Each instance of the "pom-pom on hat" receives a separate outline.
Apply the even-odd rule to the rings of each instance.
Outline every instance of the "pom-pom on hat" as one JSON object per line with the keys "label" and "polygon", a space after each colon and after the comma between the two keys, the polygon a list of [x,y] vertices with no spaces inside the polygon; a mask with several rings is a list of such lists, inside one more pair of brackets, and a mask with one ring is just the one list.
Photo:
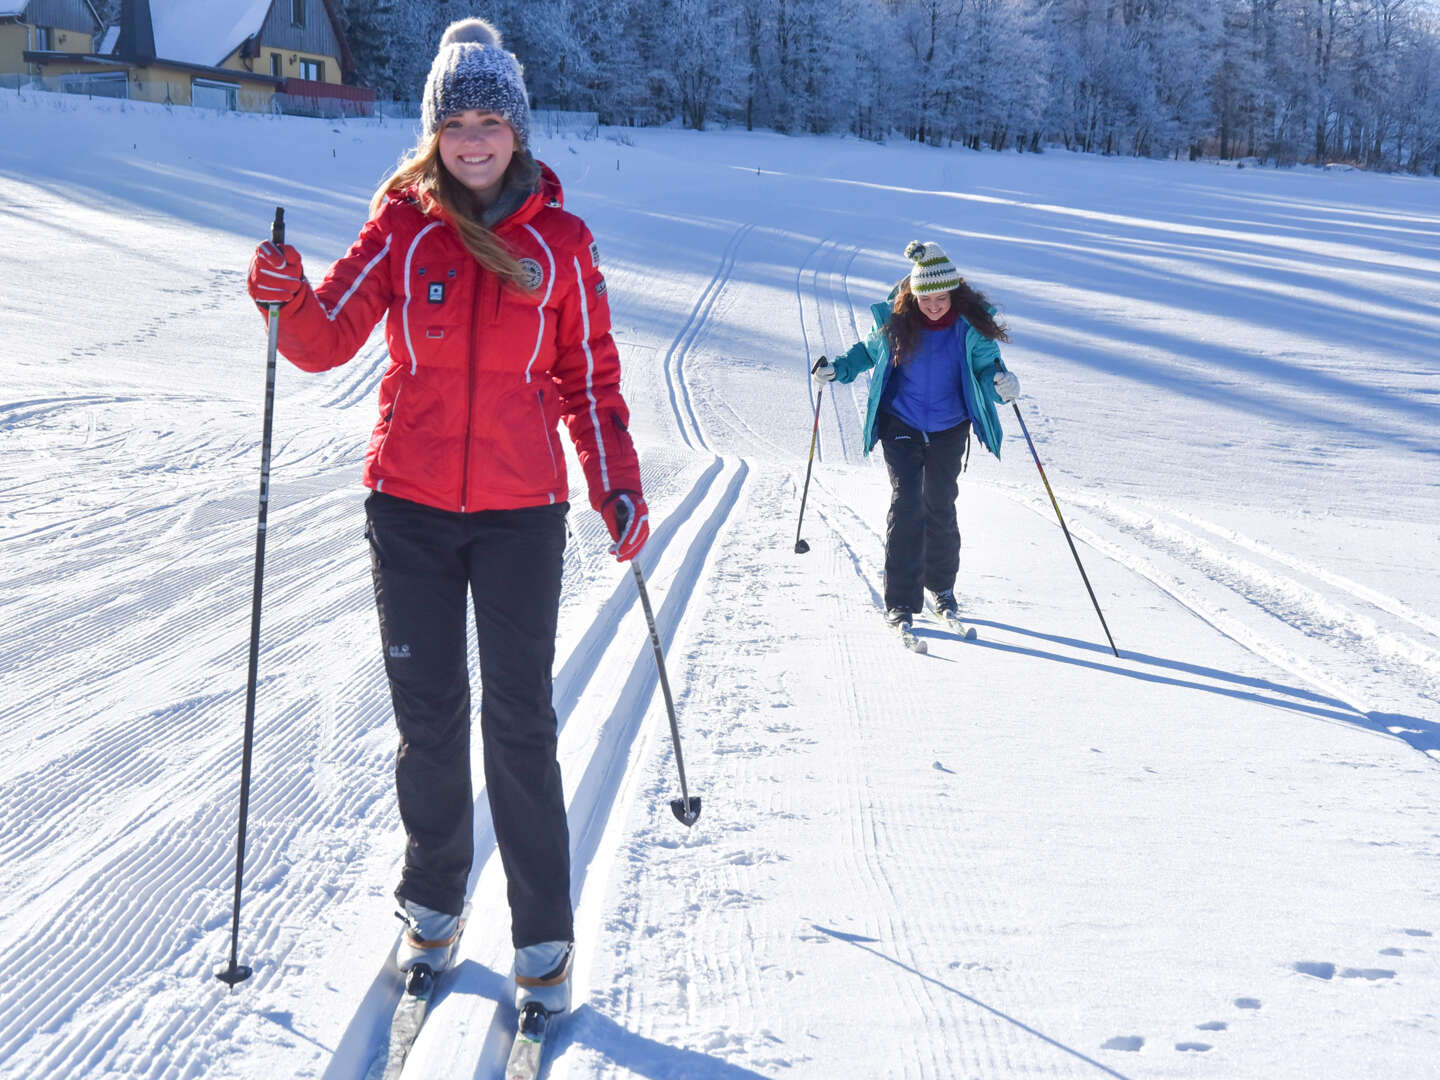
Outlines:
{"label": "pom-pom on hat", "polygon": [[957,268],[938,243],[913,241],[905,248],[905,256],[914,263],[909,278],[912,293],[922,295],[947,292],[960,286],[962,279]]}
{"label": "pom-pom on hat", "polygon": [[504,49],[500,32],[492,25],[479,17],[452,22],[443,35],[425,85],[422,108],[425,136],[433,135],[447,116],[469,109],[493,112],[505,118],[514,130],[522,146],[529,145],[530,114],[522,67],[514,55]]}

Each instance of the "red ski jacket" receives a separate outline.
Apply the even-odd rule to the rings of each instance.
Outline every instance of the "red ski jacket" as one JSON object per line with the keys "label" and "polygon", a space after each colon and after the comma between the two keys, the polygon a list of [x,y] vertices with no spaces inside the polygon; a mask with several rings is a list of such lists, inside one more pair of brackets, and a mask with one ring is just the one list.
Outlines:
{"label": "red ski jacket", "polygon": [[539,189],[494,228],[530,273],[534,291],[528,296],[480,266],[446,217],[423,212],[413,192],[393,193],[317,288],[306,285],[280,312],[279,349],[291,362],[308,371],[326,370],[351,360],[383,315],[390,361],[380,383],[379,418],[367,451],[363,482],[373,489],[445,510],[466,512],[543,505],[568,498],[565,459],[555,431],[562,418],[569,428],[596,510],[612,491],[642,492],[638,461],[627,430],[628,410],[620,392],[620,368],[596,246],[583,220],[564,211],[560,183],[543,165]]}

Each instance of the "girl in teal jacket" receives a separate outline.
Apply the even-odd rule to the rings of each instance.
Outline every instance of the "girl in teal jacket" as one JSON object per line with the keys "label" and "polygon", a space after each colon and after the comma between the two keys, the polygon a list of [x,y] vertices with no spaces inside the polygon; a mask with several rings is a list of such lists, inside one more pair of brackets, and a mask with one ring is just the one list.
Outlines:
{"label": "girl in teal jacket", "polygon": [[954,590],[961,540],[954,506],[971,430],[998,459],[1003,437],[995,405],[1011,402],[1019,393],[1019,380],[1002,366],[997,342],[1009,340],[1006,328],[995,319],[995,309],[962,278],[939,244],[915,241],[904,252],[914,265],[883,303],[871,305],[876,324],[868,336],[832,362],[822,357],[814,376],[819,381],[851,382],[862,372],[872,369],[863,438],[866,455],[880,441],[893,489],[887,524],[884,601],[887,621],[896,626],[909,625],[929,589],[937,615],[957,612]]}

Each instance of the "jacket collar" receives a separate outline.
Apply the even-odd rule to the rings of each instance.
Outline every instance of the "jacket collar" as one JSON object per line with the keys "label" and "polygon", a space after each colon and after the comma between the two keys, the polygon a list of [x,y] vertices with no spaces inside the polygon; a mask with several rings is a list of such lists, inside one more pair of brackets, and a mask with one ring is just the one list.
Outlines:
{"label": "jacket collar", "polygon": [[[520,151],[507,172],[505,183],[500,195],[481,217],[481,223],[493,231],[501,232],[527,223],[545,207],[563,209],[563,188],[557,176],[549,166],[533,158],[528,151]],[[407,202],[438,220],[450,223],[450,214],[433,204],[427,209],[419,196],[418,189],[413,188],[389,192],[391,201]]]}

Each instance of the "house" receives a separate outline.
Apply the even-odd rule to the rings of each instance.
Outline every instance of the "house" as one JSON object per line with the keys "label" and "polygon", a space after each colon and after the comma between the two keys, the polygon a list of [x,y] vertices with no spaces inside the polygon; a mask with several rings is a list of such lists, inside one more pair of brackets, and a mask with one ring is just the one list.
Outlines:
{"label": "house", "polygon": [[64,54],[88,54],[94,52],[103,24],[89,0],[0,0],[0,72],[18,74],[28,70],[22,55],[29,50]]}
{"label": "house", "polygon": [[[375,93],[344,82],[353,76],[353,61],[332,0],[123,0],[119,25],[108,29],[93,46],[66,50],[58,41],[60,22],[44,40],[31,33],[31,44],[21,53],[21,69],[58,88],[149,101],[247,111],[369,111]],[[0,12],[17,7],[33,29],[38,18],[52,18],[71,8],[70,22],[78,22],[79,9],[89,9],[87,0],[0,0]],[[0,71],[6,67],[0,51]]]}

